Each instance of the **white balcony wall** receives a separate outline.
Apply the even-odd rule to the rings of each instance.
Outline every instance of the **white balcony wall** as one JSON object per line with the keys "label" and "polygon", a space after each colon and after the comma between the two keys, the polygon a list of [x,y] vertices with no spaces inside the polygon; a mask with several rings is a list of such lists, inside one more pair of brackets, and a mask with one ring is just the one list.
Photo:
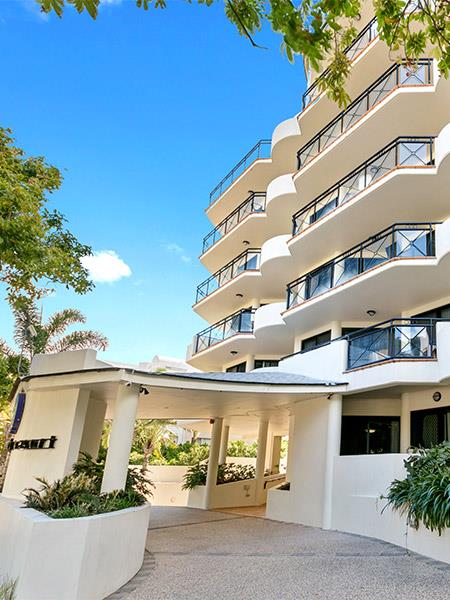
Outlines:
{"label": "white balcony wall", "polygon": [[340,340],[307,352],[296,354],[283,360],[278,367],[284,371],[294,373],[299,373],[306,376],[315,377],[330,381],[345,382],[349,379],[343,374],[346,368],[347,352],[347,340]]}

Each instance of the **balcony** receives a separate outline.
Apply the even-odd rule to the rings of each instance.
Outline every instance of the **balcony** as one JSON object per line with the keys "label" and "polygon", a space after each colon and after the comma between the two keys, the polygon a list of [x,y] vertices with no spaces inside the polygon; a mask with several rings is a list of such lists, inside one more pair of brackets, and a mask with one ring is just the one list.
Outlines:
{"label": "balcony", "polygon": [[320,131],[304,146],[297,152],[298,169],[302,168],[345,133],[375,106],[395,90],[401,87],[432,85],[432,59],[423,59],[418,62],[417,67],[413,69],[405,64],[396,64],[391,67],[343,111]]}
{"label": "balcony", "polygon": [[[361,31],[350,45],[344,51],[351,62],[378,36],[377,18],[373,18]],[[303,110],[309,105],[316,101],[322,92],[322,85],[324,81],[329,73],[329,69],[326,69],[308,88],[304,93],[302,97],[302,106]]]}
{"label": "balcony", "polygon": [[246,217],[251,214],[262,213],[265,211],[266,199],[266,194],[263,192],[252,192],[247,199],[234,210],[209,233],[203,240],[202,255],[206,252],[227,234]]}
{"label": "balcony", "polygon": [[239,334],[253,334],[253,324],[255,309],[243,309],[214,324],[196,335],[194,340],[193,355],[199,353],[221,342]]}
{"label": "balcony", "polygon": [[388,174],[396,169],[407,168],[424,168],[434,166],[434,137],[400,137],[374,155],[333,186],[324,192],[304,207],[293,216],[293,236],[298,235],[311,226],[339,207],[353,199],[359,194]]}
{"label": "balcony", "polygon": [[248,249],[234,259],[198,286],[196,296],[196,304],[217,290],[246,271],[259,271],[261,251],[260,249]]}
{"label": "balcony", "polygon": [[328,262],[317,269],[306,274],[288,285],[287,300],[287,308],[293,308],[332,289],[342,285],[360,275],[391,260],[431,257],[435,256],[435,223],[417,224],[397,224],[381,232]]}
{"label": "balcony", "polygon": [[421,319],[401,319],[389,320],[351,335],[348,339],[348,349],[347,368],[350,370],[387,361],[436,359],[436,322],[442,319]]}
{"label": "balcony", "polygon": [[215,187],[210,193],[209,202],[210,207],[234,181],[253,163],[257,160],[263,158],[265,159],[270,158],[271,144],[271,140],[263,139],[258,141],[256,145],[245,155]]}

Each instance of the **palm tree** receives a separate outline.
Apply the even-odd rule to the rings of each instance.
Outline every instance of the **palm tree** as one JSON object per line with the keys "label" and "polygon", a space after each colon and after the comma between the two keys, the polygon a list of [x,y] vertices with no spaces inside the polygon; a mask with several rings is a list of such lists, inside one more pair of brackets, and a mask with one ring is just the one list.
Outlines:
{"label": "palm tree", "polygon": [[14,339],[19,349],[18,353],[0,338],[0,354],[7,356],[22,356],[28,363],[36,353],[55,353],[70,350],[75,350],[91,348],[105,351],[108,345],[108,340],[103,334],[92,330],[78,330],[66,333],[67,329],[72,325],[86,322],[86,317],[77,309],[64,309],[51,315],[45,323],[42,319],[42,315],[35,302],[30,300],[19,308],[14,310],[14,316],[15,326]]}
{"label": "palm tree", "polygon": [[137,419],[135,426],[133,444],[133,449],[143,455],[142,472],[146,472],[152,454],[160,455],[161,446],[164,441],[173,439],[174,435],[166,426],[175,423],[169,420],[153,419]]}

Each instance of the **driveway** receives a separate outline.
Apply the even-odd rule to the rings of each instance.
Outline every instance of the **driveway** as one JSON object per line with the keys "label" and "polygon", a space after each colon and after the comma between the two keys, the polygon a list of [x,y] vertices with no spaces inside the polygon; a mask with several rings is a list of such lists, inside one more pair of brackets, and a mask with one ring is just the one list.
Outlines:
{"label": "driveway", "polygon": [[450,592],[450,567],[406,552],[403,548],[372,539],[346,534],[240,515],[183,508],[153,507],[144,566],[135,578],[110,598],[133,600],[278,600],[283,599],[360,600],[448,600]]}

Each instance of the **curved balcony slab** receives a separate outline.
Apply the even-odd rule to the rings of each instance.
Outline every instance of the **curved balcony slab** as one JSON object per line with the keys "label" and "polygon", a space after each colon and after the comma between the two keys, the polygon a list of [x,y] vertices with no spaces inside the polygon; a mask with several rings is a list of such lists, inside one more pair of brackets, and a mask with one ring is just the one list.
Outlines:
{"label": "curved balcony slab", "polygon": [[189,356],[188,361],[191,365],[202,370],[220,371],[223,365],[229,363],[233,356],[239,363],[239,358],[249,354],[260,356],[282,356],[292,352],[294,343],[293,334],[286,326],[280,313],[285,306],[285,302],[274,302],[255,309],[252,333],[239,333],[196,353]]}
{"label": "curved balcony slab", "polygon": [[[372,108],[344,133],[297,172],[294,176],[294,184],[303,196],[313,198],[359,164],[362,155],[369,156],[384,146],[391,140],[408,132],[408,136],[435,135],[448,122],[448,107],[450,100],[450,81],[440,78],[435,85],[408,86],[396,88],[387,96]],[[417,119],[419,113],[421,118]]]}
{"label": "curved balcony slab", "polygon": [[443,191],[450,187],[450,123],[441,132],[435,141],[435,167],[396,168],[367,187],[347,202],[341,204],[288,241],[288,247],[296,267],[295,276],[319,265],[333,256],[342,252],[364,239],[396,222],[443,221],[448,215],[448,201]]}
{"label": "curved balcony slab", "polygon": [[268,240],[261,246],[261,255],[260,270],[263,278],[271,281],[275,289],[284,289],[290,273],[296,268],[287,244],[291,237],[290,235],[279,235]]}
{"label": "curved balcony slab", "polygon": [[[298,334],[321,326],[325,314],[328,320],[348,322],[363,320],[368,309],[375,310],[377,321],[391,318],[396,315],[411,312],[418,306],[429,304],[438,298],[448,296],[448,283],[450,276],[450,220],[446,220],[443,224],[436,226],[436,256],[423,258],[394,258],[312,298],[283,312],[283,317],[288,326],[296,330]],[[416,285],[418,281],[422,282],[420,286]]]}
{"label": "curved balcony slab", "polygon": [[275,162],[280,162],[287,166],[286,170],[293,171],[296,169],[296,153],[298,149],[298,144],[301,143],[301,132],[299,122],[299,114],[278,124],[272,135],[272,160]]}

